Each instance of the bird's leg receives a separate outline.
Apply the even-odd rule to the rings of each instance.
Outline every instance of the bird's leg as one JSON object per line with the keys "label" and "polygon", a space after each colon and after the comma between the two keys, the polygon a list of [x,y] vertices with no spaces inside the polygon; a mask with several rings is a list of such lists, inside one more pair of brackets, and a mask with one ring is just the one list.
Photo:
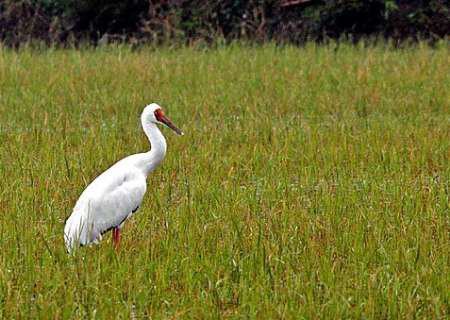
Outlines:
{"label": "bird's leg", "polygon": [[116,228],[113,228],[112,233],[113,231],[113,243],[115,248],[117,249],[119,248],[120,238],[120,229],[118,227],[114,227]]}

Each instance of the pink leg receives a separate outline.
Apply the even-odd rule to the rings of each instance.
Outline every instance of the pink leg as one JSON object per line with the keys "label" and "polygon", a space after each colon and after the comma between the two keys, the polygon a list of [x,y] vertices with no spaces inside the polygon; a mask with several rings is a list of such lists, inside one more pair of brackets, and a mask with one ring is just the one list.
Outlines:
{"label": "pink leg", "polygon": [[116,251],[119,247],[120,239],[120,229],[116,227],[117,228],[113,228],[112,233],[113,231],[113,242],[114,246],[116,249]]}

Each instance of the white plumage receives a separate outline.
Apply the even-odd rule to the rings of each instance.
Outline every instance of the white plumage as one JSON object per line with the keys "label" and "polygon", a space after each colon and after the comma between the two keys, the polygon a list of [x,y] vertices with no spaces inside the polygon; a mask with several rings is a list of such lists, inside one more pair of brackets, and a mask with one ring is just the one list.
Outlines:
{"label": "white plumage", "polygon": [[179,134],[184,134],[165,116],[159,104],[153,103],[144,108],[141,118],[142,127],[150,142],[152,148],[149,152],[132,155],[125,158],[116,163],[100,175],[85,189],[76,203],[71,216],[67,219],[64,230],[65,245],[69,253],[78,246],[97,243],[102,239],[102,235],[109,230],[113,229],[113,240],[117,247],[120,239],[120,231],[125,221],[131,217],[133,213],[137,211],[142,201],[147,188],[146,181],[148,174],[154,170],[165,157],[166,149],[166,141],[156,124],[165,124]]}

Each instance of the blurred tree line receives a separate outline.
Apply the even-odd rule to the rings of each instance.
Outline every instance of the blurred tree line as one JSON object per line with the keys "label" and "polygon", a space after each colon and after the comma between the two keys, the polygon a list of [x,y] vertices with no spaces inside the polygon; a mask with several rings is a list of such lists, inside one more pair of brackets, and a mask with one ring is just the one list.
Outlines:
{"label": "blurred tree line", "polygon": [[331,0],[327,1],[311,0],[210,0],[167,0],[163,1],[141,0],[0,0],[0,41],[7,45],[16,47],[21,44],[35,41],[50,44],[73,44],[88,42],[94,44],[113,41],[125,41],[138,44],[146,42],[159,43],[170,41],[189,43],[200,41],[210,42],[243,39],[260,42],[268,40],[300,44],[308,40],[323,41],[329,39],[345,38],[354,41],[367,37],[388,38],[398,42],[407,39],[427,39],[432,40],[448,38],[450,27],[449,1],[441,0],[396,0]]}

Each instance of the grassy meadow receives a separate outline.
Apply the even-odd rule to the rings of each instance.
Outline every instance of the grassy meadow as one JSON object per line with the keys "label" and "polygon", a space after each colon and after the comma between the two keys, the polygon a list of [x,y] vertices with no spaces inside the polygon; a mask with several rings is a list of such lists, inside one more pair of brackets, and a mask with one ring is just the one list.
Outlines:
{"label": "grassy meadow", "polygon": [[[187,48],[133,49],[118,46],[95,49],[0,50],[0,318],[7,319],[164,319],[245,318],[312,319],[319,318],[394,319],[444,319],[449,316],[450,268],[449,204],[450,182],[450,49],[445,43],[434,49],[423,45],[394,50],[387,45],[363,46],[310,44],[302,48],[267,46],[253,47],[238,44],[216,49]],[[63,241],[63,225],[80,193],[92,179],[120,158],[150,148],[139,122],[140,111],[151,101],[161,104],[170,118],[186,133],[182,138],[163,128],[169,147],[163,165],[149,177],[147,194],[140,210],[124,227],[121,250],[116,253],[108,233],[100,245],[84,248],[73,257],[67,256]]]}

